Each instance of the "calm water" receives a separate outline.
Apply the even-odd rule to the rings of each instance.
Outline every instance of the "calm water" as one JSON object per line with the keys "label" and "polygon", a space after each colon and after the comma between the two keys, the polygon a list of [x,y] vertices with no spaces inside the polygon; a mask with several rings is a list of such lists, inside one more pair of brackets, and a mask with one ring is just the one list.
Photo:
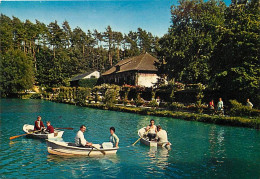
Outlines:
{"label": "calm water", "polygon": [[[0,134],[0,141],[1,145],[0,154],[0,178],[47,178],[51,177],[62,178],[148,178],[152,177],[159,178],[230,178],[260,178],[260,131],[252,129],[220,126],[195,122],[184,121],[176,119],[146,116],[117,112],[92,109],[70,105],[55,103],[39,100],[1,99]],[[61,157],[47,154],[46,143],[43,141],[21,137],[10,141],[8,137],[16,135],[23,134],[22,127],[25,123],[33,124],[38,114],[41,115],[45,123],[49,119],[55,127],[73,127],[74,131],[66,130],[63,137],[65,141],[74,141],[75,134],[81,124],[87,124],[87,130],[85,134],[86,139],[95,143],[101,143],[108,140],[109,136],[109,127],[114,126],[120,139],[120,149],[116,155],[110,156],[102,156],[98,158],[78,157]],[[148,124],[151,118],[154,118],[156,123],[159,124],[167,130],[169,139],[173,145],[171,151],[160,149],[152,149],[139,143],[134,146],[129,145],[138,139],[137,134],[138,129]]]}

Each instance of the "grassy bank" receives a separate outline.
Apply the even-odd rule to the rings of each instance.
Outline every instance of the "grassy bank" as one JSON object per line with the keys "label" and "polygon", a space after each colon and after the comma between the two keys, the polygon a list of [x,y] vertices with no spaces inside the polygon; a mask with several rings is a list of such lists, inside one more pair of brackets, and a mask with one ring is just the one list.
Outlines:
{"label": "grassy bank", "polygon": [[[129,107],[123,106],[111,106],[109,107],[103,104],[83,104],[79,106],[82,106],[106,110],[110,110],[117,111],[133,113],[144,115],[150,115],[162,117],[169,117],[186,120],[190,121],[194,121],[224,125],[232,126],[245,127],[251,128],[260,129],[260,119],[259,117],[251,118],[253,119],[242,117],[237,117],[221,116],[213,115],[201,114],[186,112],[173,111],[165,110],[158,110],[154,108]],[[61,102],[63,103],[71,104],[75,105],[75,102]],[[61,101],[55,101],[54,99],[54,102],[59,102]]]}

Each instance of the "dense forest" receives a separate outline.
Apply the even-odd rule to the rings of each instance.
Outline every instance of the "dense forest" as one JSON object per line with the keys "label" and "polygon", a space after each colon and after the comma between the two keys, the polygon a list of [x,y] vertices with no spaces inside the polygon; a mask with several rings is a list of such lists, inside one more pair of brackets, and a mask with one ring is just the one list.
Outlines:
{"label": "dense forest", "polygon": [[259,87],[260,76],[259,49],[260,10],[258,0],[235,0],[227,7],[224,2],[212,0],[205,2],[201,0],[180,0],[178,5],[171,8],[171,25],[167,33],[161,38],[157,37],[143,29],[139,28],[135,31],[131,31],[127,34],[115,31],[108,25],[103,33],[96,30],[84,32],[80,27],[72,29],[66,20],[60,26],[57,21],[46,24],[38,21],[34,22],[27,20],[23,22],[17,17],[11,18],[1,14],[0,19],[0,44],[1,64],[0,79],[1,85],[0,90],[2,95],[6,95],[31,88],[33,84],[50,87],[67,86],[70,78],[75,75],[89,70],[96,69],[103,72],[122,59],[148,52],[159,59],[158,69],[160,74],[167,75],[169,80],[174,79],[179,82],[186,83],[203,83],[208,89],[226,94],[232,98],[241,98],[241,96],[252,98],[258,105],[260,100]]}

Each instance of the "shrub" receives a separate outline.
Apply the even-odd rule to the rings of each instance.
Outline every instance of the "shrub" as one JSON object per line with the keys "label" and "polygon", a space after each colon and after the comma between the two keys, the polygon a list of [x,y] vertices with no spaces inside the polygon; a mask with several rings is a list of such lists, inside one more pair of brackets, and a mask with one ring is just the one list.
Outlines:
{"label": "shrub", "polygon": [[32,94],[30,97],[30,99],[41,99],[41,96],[43,96],[39,93],[35,93],[37,94]]}
{"label": "shrub", "polygon": [[135,102],[136,106],[138,107],[144,104],[144,102],[140,96],[140,93],[137,93],[137,96]]}
{"label": "shrub", "polygon": [[98,79],[94,78],[89,78],[91,79],[83,79],[79,80],[79,86],[82,87],[93,88],[96,84]]}
{"label": "shrub", "polygon": [[259,116],[260,113],[259,110],[255,109],[251,109],[250,107],[242,105],[242,104],[235,100],[230,100],[231,105],[230,114],[230,115],[237,116]]}
{"label": "shrub", "polygon": [[177,102],[173,102],[172,104],[171,102],[170,108],[171,110],[175,110],[184,109],[185,108],[184,104],[179,103]]}
{"label": "shrub", "polygon": [[148,106],[153,107],[158,107],[158,104],[154,98],[153,100],[149,102]]}
{"label": "shrub", "polygon": [[105,96],[104,101],[107,107],[109,107],[113,106],[116,102],[117,97],[118,95],[118,91],[115,89],[107,89],[106,93],[105,91]]}

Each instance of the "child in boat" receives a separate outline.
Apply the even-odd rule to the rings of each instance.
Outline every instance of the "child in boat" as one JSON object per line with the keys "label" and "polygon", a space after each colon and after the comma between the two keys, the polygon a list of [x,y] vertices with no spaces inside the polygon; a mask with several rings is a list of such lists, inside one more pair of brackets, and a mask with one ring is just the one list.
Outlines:
{"label": "child in boat", "polygon": [[110,135],[111,133],[109,140],[112,144],[113,142],[113,145],[114,147],[118,147],[119,141],[119,139],[115,133],[115,128],[114,127],[110,127]]}
{"label": "child in boat", "polygon": [[47,127],[46,132],[50,133],[54,133],[54,129],[53,126],[52,126],[50,121],[47,121]]}

